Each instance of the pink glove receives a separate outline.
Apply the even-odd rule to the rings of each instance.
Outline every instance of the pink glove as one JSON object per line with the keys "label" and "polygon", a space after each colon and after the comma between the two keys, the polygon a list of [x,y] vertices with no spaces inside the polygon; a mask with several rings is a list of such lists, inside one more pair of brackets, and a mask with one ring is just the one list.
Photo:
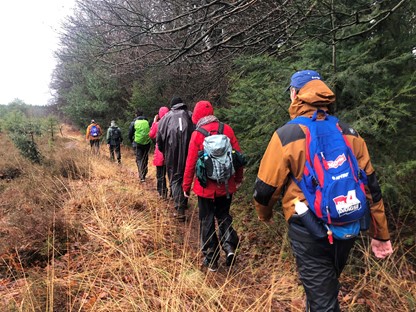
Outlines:
{"label": "pink glove", "polygon": [[393,252],[391,241],[381,241],[374,239],[372,239],[371,242],[372,251],[377,258],[383,259],[388,256],[392,254]]}

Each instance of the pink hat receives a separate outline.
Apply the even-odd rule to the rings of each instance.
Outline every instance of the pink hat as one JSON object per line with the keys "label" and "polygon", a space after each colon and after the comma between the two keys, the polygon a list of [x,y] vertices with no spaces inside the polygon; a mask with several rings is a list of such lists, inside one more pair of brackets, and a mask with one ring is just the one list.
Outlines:
{"label": "pink hat", "polygon": [[195,107],[193,111],[192,118],[192,122],[195,124],[197,124],[200,119],[207,116],[212,115],[213,115],[214,111],[214,110],[210,102],[208,101],[201,101],[197,102]]}
{"label": "pink hat", "polygon": [[165,107],[160,107],[158,114],[160,119],[167,113],[169,112],[169,108],[164,106]]}

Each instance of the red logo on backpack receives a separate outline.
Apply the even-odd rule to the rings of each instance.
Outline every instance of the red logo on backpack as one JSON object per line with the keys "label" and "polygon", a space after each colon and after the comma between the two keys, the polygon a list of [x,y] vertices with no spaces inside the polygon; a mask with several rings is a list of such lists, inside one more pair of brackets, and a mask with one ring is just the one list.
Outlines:
{"label": "red logo on backpack", "polygon": [[343,155],[339,155],[334,161],[327,161],[328,170],[329,169],[334,169],[339,167],[346,161],[347,161],[345,154],[341,154]]}

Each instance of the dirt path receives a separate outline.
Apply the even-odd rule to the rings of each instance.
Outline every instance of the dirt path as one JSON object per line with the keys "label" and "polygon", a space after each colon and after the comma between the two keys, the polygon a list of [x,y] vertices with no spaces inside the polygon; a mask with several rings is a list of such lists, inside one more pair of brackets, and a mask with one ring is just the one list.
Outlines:
{"label": "dirt path", "polygon": [[[187,251],[193,253],[197,258],[199,251],[199,232],[198,209],[196,196],[192,195],[189,201],[189,209],[186,211],[187,219],[185,223],[177,221],[174,216],[175,211],[172,200],[164,201],[169,208],[172,219],[172,223],[176,225],[175,231],[183,240],[184,245]],[[152,165],[153,155],[153,150],[152,148],[149,157],[148,169],[149,171],[144,184],[140,183],[138,179],[138,172],[133,149],[129,146],[121,145],[122,162],[120,168],[120,172],[131,177],[132,177],[132,183],[140,184],[141,188],[154,197],[158,197],[156,185],[156,168]],[[63,125],[61,129],[63,136],[71,139],[65,145],[66,148],[77,148],[83,151],[90,149],[89,144],[81,133],[77,130],[67,125]],[[104,161],[109,159],[109,152],[105,143],[102,143],[100,147],[100,156]]]}
{"label": "dirt path", "polygon": [[[109,255],[108,263],[103,264],[104,255],[119,250],[119,245],[109,247],[103,241],[119,240],[119,236],[112,235],[112,227],[117,227],[113,233],[121,234],[129,220],[134,220],[144,210],[162,218],[165,238],[172,243],[172,250],[181,252],[172,256],[173,267],[178,263],[182,263],[181,255],[187,260],[185,272],[188,272],[191,265],[191,272],[202,272],[202,285],[223,296],[229,306],[245,307],[242,311],[268,296],[272,266],[267,264],[266,259],[259,257],[263,242],[259,241],[255,229],[251,232],[241,230],[239,234],[242,245],[235,265],[230,268],[224,265],[225,255],[221,251],[220,266],[216,273],[208,272],[202,265],[202,255],[200,251],[198,209],[196,196],[192,195],[189,202],[189,208],[186,212],[187,220],[184,224],[174,218],[173,202],[158,199],[156,188],[156,170],[152,164],[153,154],[149,155],[149,172],[145,183],[139,182],[134,152],[131,147],[122,146],[122,157],[120,166],[109,161],[109,153],[107,146],[103,144],[97,157],[91,157],[89,143],[79,131],[65,124],[61,129],[63,137],[63,148],[80,157],[77,161],[83,165],[88,174],[78,179],[68,180],[69,187],[62,206],[66,216],[80,225],[79,237],[69,244],[69,252],[53,260],[53,265],[45,262],[42,266],[34,265],[24,268],[28,275],[38,272],[45,275],[48,268],[54,270],[57,285],[83,285],[83,278],[97,278],[97,271],[107,271],[107,266],[111,266],[112,262]],[[4,302],[22,302],[28,283],[26,277],[18,279],[8,278],[0,281],[0,297],[9,298]],[[127,237],[134,237],[134,249],[141,248],[142,241],[151,246],[155,243],[142,230],[140,239],[137,239],[136,232]],[[84,293],[74,295],[75,300],[97,300],[92,290]],[[278,301],[270,299],[269,306],[263,311],[284,311]],[[106,279],[106,291],[114,291],[114,297],[117,297],[117,291],[110,282],[117,284],[117,280]],[[122,204],[114,203],[114,196],[107,192],[110,187],[116,187],[116,197]],[[101,284],[92,282],[87,286],[95,291],[101,290]],[[275,283],[279,285],[293,282],[293,278],[282,277],[283,283]],[[90,191],[97,182],[101,186],[96,193]],[[120,283],[125,287],[134,287],[124,280]],[[242,228],[245,221],[241,218],[237,222]],[[129,231],[136,226],[131,222],[130,227],[125,230]],[[234,197],[234,205],[239,205],[237,197]],[[106,208],[98,211],[94,208],[101,206]],[[287,288],[282,291],[286,297]],[[77,278],[82,275],[81,283]],[[71,160],[71,155],[66,159],[64,160]],[[86,236],[84,241],[80,235]],[[123,248],[132,246],[127,244]],[[88,264],[82,268],[83,263]]]}

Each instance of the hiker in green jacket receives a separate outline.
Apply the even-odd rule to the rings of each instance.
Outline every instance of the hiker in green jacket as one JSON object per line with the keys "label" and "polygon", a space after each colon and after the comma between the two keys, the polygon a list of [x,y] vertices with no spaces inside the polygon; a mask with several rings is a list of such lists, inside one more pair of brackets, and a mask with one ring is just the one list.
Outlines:
{"label": "hiker in green jacket", "polygon": [[149,136],[150,126],[148,119],[143,115],[143,111],[137,109],[136,113],[136,117],[131,123],[129,127],[129,139],[135,151],[136,157],[136,163],[138,168],[139,178],[140,182],[145,182],[146,177],[148,170],[148,156],[151,144],[151,140]]}

